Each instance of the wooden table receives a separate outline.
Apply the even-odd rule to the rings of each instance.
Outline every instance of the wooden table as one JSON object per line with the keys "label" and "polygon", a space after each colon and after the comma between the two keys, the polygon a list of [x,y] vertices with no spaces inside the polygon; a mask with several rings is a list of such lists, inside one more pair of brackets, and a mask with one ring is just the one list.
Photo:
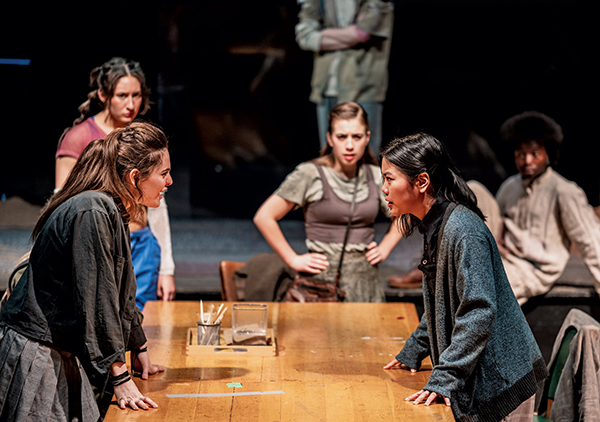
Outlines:
{"label": "wooden table", "polygon": [[[199,302],[170,302],[147,302],[144,312],[144,325],[149,341],[149,350],[152,361],[165,367],[165,372],[151,377],[149,381],[135,380],[141,391],[157,403],[159,408],[146,411],[121,410],[113,403],[107,413],[106,421],[152,420],[163,421],[367,421],[454,421],[451,410],[443,404],[435,403],[428,407],[403,401],[406,397],[422,388],[426,384],[431,368],[430,361],[425,362],[425,369],[414,374],[404,370],[383,370],[383,366],[391,361],[418,324],[418,316],[412,303],[338,303],[324,304],[269,303],[269,327],[275,329],[277,344],[277,357],[221,356],[187,356],[186,351],[186,335],[189,328],[196,326]],[[230,302],[221,327],[231,328]],[[226,385],[238,382],[242,387]]]}

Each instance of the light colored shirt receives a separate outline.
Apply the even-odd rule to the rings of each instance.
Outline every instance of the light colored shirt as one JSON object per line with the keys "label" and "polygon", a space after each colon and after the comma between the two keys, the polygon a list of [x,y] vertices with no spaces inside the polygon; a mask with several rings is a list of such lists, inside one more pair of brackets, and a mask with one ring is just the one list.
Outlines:
{"label": "light colored shirt", "polygon": [[[352,24],[356,13],[356,4],[354,1],[340,0],[326,0],[324,3],[326,14],[330,21],[329,26],[337,28],[343,28]],[[334,97],[338,97],[338,69],[341,53],[340,49],[334,52],[334,57],[330,65],[328,72],[328,79],[326,84],[325,93],[326,96]]]}
{"label": "light colored shirt", "polygon": [[504,222],[505,232],[503,238],[506,247],[512,254],[503,258],[505,269],[519,303],[523,303],[530,297],[546,293],[563,272],[570,256],[571,243],[576,246],[595,281],[595,289],[600,295],[600,222],[582,189],[575,183],[564,178],[550,167],[530,184],[523,180],[520,175],[511,176],[501,186],[496,196]]}
{"label": "light colored shirt", "polygon": [[164,193],[162,199],[158,208],[148,208],[147,218],[149,227],[159,243],[161,251],[160,275],[174,275],[175,271],[175,265],[172,252],[172,246],[170,226],[167,203],[164,199]]}

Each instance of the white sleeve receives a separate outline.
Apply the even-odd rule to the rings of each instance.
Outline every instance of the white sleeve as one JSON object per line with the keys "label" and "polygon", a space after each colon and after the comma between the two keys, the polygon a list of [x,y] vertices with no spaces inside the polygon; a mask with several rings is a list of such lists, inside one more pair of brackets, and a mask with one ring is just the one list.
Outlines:
{"label": "white sleeve", "polygon": [[148,208],[148,224],[152,232],[156,237],[161,249],[161,261],[159,275],[174,275],[175,268],[172,251],[170,224],[167,205],[164,196],[158,208]]}

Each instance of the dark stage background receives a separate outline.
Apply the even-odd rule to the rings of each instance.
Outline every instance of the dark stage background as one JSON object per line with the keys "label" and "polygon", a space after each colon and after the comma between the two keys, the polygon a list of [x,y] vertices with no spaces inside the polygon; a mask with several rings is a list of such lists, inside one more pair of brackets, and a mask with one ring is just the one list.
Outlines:
{"label": "dark stage background", "polygon": [[[67,8],[63,6],[0,6],[0,58],[32,59],[29,66],[0,65],[0,110],[3,164],[0,176],[0,192],[8,197],[17,195],[35,204],[43,204],[53,190],[53,160],[59,135],[78,116],[77,107],[86,99],[89,70],[116,55],[138,60],[147,74],[154,104],[147,118],[161,125],[170,138],[174,184],[167,195],[172,217],[250,217],[295,165],[318,154],[315,109],[308,99],[313,54],[299,50],[293,36],[299,7],[294,0],[264,0],[257,2],[222,0],[212,2],[179,2],[91,3]],[[533,108],[552,116],[563,128],[565,136],[558,171],[584,188],[592,205],[599,205],[598,141],[598,30],[590,2],[568,1],[462,1],[397,1],[390,67],[390,85],[384,109],[384,142],[394,136],[425,129],[445,142],[467,178],[478,178],[494,193],[505,176],[514,173],[511,154],[498,141],[498,127],[508,116]],[[488,145],[498,160],[491,158],[481,146]]]}

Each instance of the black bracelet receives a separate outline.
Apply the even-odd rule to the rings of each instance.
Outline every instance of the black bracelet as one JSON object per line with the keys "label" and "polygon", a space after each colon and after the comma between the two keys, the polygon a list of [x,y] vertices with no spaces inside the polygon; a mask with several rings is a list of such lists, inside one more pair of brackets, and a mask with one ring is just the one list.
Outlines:
{"label": "black bracelet", "polygon": [[113,386],[114,387],[118,386],[127,382],[131,380],[131,377],[128,375],[127,377],[119,381],[111,381]]}
{"label": "black bracelet", "polygon": [[135,349],[134,352],[135,353],[139,354],[145,352],[147,352],[148,349],[147,346],[146,347],[140,348]]}
{"label": "black bracelet", "polygon": [[113,386],[117,386],[122,384],[130,380],[131,378],[129,373],[126,369],[126,371],[116,376],[110,376],[110,381]]}

